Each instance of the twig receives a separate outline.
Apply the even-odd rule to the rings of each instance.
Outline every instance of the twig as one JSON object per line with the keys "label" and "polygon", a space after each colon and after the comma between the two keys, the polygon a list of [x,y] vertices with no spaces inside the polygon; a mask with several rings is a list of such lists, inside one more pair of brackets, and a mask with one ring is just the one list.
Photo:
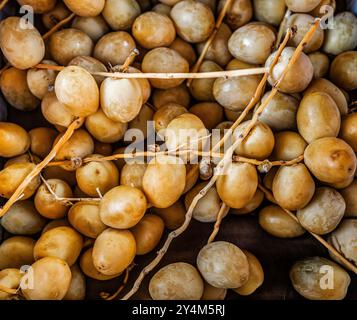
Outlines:
{"label": "twig", "polygon": [[284,33],[286,29],[286,25],[288,20],[291,15],[292,12],[288,9],[287,9],[283,19],[280,25],[276,41],[275,45],[275,49],[277,49],[279,46]]}
{"label": "twig", "polygon": [[214,228],[207,242],[207,244],[209,244],[214,241],[217,234],[218,234],[221,223],[224,217],[228,212],[230,208],[224,203],[222,203],[221,207],[218,213],[216,221],[214,225]]}
{"label": "twig", "polygon": [[[226,1],[218,17],[216,22],[215,27],[210,36],[207,40],[198,59],[192,68],[192,73],[197,73],[206,55],[208,50],[214,39],[218,31],[222,24],[223,20],[226,15],[227,12],[230,7],[233,0],[226,0]],[[192,79],[187,80],[187,85],[189,88],[192,82]]]}
{"label": "twig", "polygon": [[[125,295],[123,299],[126,300],[136,293],[146,274],[156,267],[168,249],[173,239],[183,233],[187,228],[192,218],[192,213],[198,202],[215,183],[218,178],[218,173],[221,173],[227,166],[230,162],[226,159],[231,159],[234,150],[244,137],[246,137],[250,129],[255,125],[254,121],[257,121],[257,115],[251,122],[252,125],[247,127],[243,134],[238,138],[228,150],[223,159],[219,162],[214,175],[208,183],[194,198],[186,213],[184,224],[182,226],[170,233],[162,248],[152,262],[144,268],[135,282],[133,288]],[[301,43],[297,48],[294,54],[279,80],[283,79],[286,73],[291,67],[293,65],[300,54],[305,43],[309,41],[317,29],[320,19],[317,19],[314,25],[310,29],[304,37]],[[261,112],[267,104],[264,103],[257,109]],[[280,59],[277,54],[274,60]],[[283,48],[279,51],[282,52]],[[280,80],[276,83],[279,84]]]}
{"label": "twig", "polygon": [[106,300],[114,300],[121,292],[125,287],[129,278],[129,274],[131,269],[132,269],[133,265],[127,268],[125,272],[125,276],[121,285],[114,294],[110,295],[109,293],[105,292],[100,292],[101,299],[102,298]]}
{"label": "twig", "polygon": [[[196,153],[199,155],[203,153],[200,151],[196,151],[188,149],[184,150],[178,150],[184,147],[188,144],[187,142],[178,146],[173,149],[166,151],[159,151],[161,146],[157,145],[152,145],[147,148],[151,150],[149,151],[131,153],[115,154],[110,156],[102,157],[88,157],[83,160],[80,158],[75,158],[80,165],[76,168],[80,167],[82,164],[94,161],[95,162],[116,160],[119,159],[130,159],[138,157],[152,157],[160,155],[185,155],[189,153]],[[73,159],[71,160],[67,160],[52,162],[47,166],[54,166],[71,165]],[[197,138],[189,142],[198,142],[204,140],[206,140],[212,135],[210,134],[203,137]],[[217,157],[220,155],[216,155]]]}
{"label": "twig", "polygon": [[[62,202],[67,205],[73,205],[72,201],[73,202],[88,201],[90,202],[90,201],[94,202],[101,201],[101,198],[67,198],[59,197],[51,187],[45,178],[40,174],[40,177],[43,182],[48,190],[55,199],[53,200],[55,201]],[[99,190],[98,187],[97,190]]]}
{"label": "twig", "polygon": [[[345,266],[351,270],[356,274],[357,274],[357,267],[349,261],[339,252],[331,245],[324,239],[321,236],[307,230],[312,236],[316,239],[328,250],[333,254],[338,257],[338,258]],[[259,187],[264,193],[267,197],[268,200],[274,203],[279,205],[270,191],[261,185],[259,183]],[[298,219],[294,213],[284,208],[282,208],[284,211],[286,213],[300,225],[301,225],[301,227],[305,229],[300,223]]]}
{"label": "twig", "polygon": [[[258,171],[262,173],[268,173],[272,167],[277,166],[290,166],[294,164],[300,163],[304,159],[304,155],[301,155],[296,158],[288,161],[283,160],[273,161],[272,162],[268,160],[259,161],[255,160],[258,163],[255,163],[256,166],[258,166]],[[235,161],[235,157],[237,156],[233,156],[233,161]],[[254,161],[250,162],[245,162],[248,163],[254,164],[253,162]],[[236,161],[239,162],[243,162],[241,161]]]}
{"label": "twig", "polygon": [[[171,151],[167,151],[155,152],[151,151],[131,153],[120,153],[109,156],[95,157],[87,157],[82,160],[82,165],[91,162],[95,162],[112,161],[120,159],[131,159],[143,157],[152,157],[164,155],[172,155],[177,156],[184,155],[189,153],[195,155],[203,157],[222,158],[224,157],[224,153],[206,152],[187,149],[173,152]],[[274,161],[270,162],[269,160],[259,160],[243,157],[236,155],[232,155],[232,161],[237,162],[249,163],[258,166],[266,165],[271,167],[278,166],[286,166],[298,163],[303,160],[303,155],[289,161],[282,160]],[[51,162],[46,166],[66,166],[71,164],[71,160],[64,160],[62,161],[57,161]]]}
{"label": "twig", "polygon": [[[194,73],[144,73],[140,72],[136,73],[114,72],[113,73],[107,72],[90,72],[93,76],[98,76],[115,78],[124,79],[190,79],[188,78],[197,79],[219,78],[222,77],[237,77],[241,76],[261,74],[266,73],[270,68],[260,67],[258,68],[252,68],[235,70],[219,71],[210,72]],[[60,71],[64,69],[64,66],[57,66],[45,64],[37,64],[34,68],[51,70]]]}
{"label": "twig", "polygon": [[29,157],[29,159],[31,163],[35,163],[34,157],[33,156],[31,152],[29,151],[27,151],[27,153]]}
{"label": "twig", "polygon": [[96,189],[96,191],[100,199],[104,198],[103,197],[103,196],[98,186]]}
{"label": "twig", "polygon": [[67,17],[59,22],[47,32],[42,36],[43,40],[46,40],[54,33],[64,25],[71,21],[76,15],[74,14],[76,13],[73,13]]}
{"label": "twig", "polygon": [[[327,249],[341,261],[343,265],[348,268],[353,272],[356,274],[357,274],[357,267],[352,263],[348,260],[338,251],[323,238],[315,233],[309,232],[312,236],[316,239]],[[283,210],[286,212],[286,209]]]}
{"label": "twig", "polygon": [[211,137],[211,134],[209,134],[204,136],[196,139],[190,140],[189,142],[185,142],[179,145],[173,149],[169,150],[168,152],[169,154],[173,154],[178,151],[182,151],[179,149],[183,149],[183,148],[188,146],[190,142],[192,144],[204,141],[208,141],[206,140]]}
{"label": "twig", "polygon": [[279,84],[283,81],[286,75],[290,69],[295,63],[300,56],[300,55],[303,51],[303,50],[306,45],[312,38],[318,28],[321,21],[321,19],[320,18],[316,18],[314,23],[301,41],[297,47],[288,64],[287,68],[284,69],[280,77],[276,83],[274,84],[274,88],[278,88]]}
{"label": "twig", "polygon": [[83,121],[81,117],[72,122],[63,135],[45,158],[44,160],[35,166],[35,167],[26,177],[17,188],[15,191],[5,204],[3,208],[0,209],[0,218],[12,207],[12,205],[16,202],[30,182],[41,173],[42,169],[46,167],[49,162],[55,157],[62,146],[69,140],[76,129],[79,128]]}
{"label": "twig", "polygon": [[[73,202],[100,202],[103,198],[103,196],[100,191],[99,188],[96,188],[96,190],[99,196],[99,198],[67,198],[59,197],[54,191],[46,180],[42,175],[40,175],[41,179],[47,188],[48,190],[55,199],[53,200],[60,202],[62,202],[67,205],[73,205],[72,201]],[[152,206],[152,204],[148,203],[147,205],[147,209],[150,209]]]}
{"label": "twig", "polygon": [[125,73],[129,70],[128,69],[130,66],[134,61],[137,55],[138,57],[139,53],[139,50],[135,48],[135,49],[132,50],[122,66],[121,65],[119,71]]}
{"label": "twig", "polygon": [[2,10],[8,2],[10,0],[3,0],[0,4],[0,10]]}
{"label": "twig", "polygon": [[[80,158],[76,158],[78,164],[80,164],[77,168],[81,166],[82,164],[94,161],[95,162],[116,160],[119,159],[125,159],[129,158],[130,159],[138,157],[154,157],[160,155],[174,155],[178,156],[181,155],[185,155],[189,153],[193,153],[202,154],[202,151],[196,151],[188,149],[184,150],[178,150],[184,147],[189,143],[186,142],[170,150],[160,152],[160,145],[154,145],[148,146],[149,151],[132,153],[116,154],[110,156],[104,157],[88,157],[83,160]],[[53,162],[50,163],[49,166],[69,165],[74,161],[73,160],[68,160]],[[189,142],[198,142],[204,140],[206,140],[212,135],[210,134],[203,137],[197,138]]]}

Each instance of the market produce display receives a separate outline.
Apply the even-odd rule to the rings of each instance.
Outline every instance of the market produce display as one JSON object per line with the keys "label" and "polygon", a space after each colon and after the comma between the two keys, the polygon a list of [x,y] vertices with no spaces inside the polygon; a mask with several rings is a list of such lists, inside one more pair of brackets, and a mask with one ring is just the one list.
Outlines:
{"label": "market produce display", "polygon": [[[2,0],[0,4],[0,204],[0,299],[53,300],[115,299],[198,300],[249,299],[273,281],[264,261],[254,249],[237,241],[245,231],[239,222],[242,217],[252,217],[258,233],[251,233],[250,237],[278,240],[289,250],[299,249],[299,258],[291,263],[285,277],[298,297],[313,300],[341,300],[357,290],[357,114],[357,32],[356,1],[314,0],[40,0]],[[168,263],[165,259],[190,230],[196,235],[185,242],[183,251],[174,252]],[[324,254],[312,257],[302,245],[309,238]],[[227,241],[224,237],[227,219],[238,221]],[[184,251],[196,254],[193,259],[185,259]],[[275,260],[284,260],[283,252]]]}

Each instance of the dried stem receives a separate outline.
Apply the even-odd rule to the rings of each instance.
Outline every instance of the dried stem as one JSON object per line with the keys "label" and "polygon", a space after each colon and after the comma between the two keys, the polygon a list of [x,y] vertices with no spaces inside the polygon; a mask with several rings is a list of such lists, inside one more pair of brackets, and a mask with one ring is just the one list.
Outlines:
{"label": "dried stem", "polygon": [[[140,157],[152,157],[164,155],[172,155],[177,156],[189,154],[205,157],[222,158],[224,157],[224,153],[206,152],[187,149],[188,150],[173,151],[169,151],[155,152],[151,151],[131,153],[123,153],[115,154],[110,156],[96,157],[88,157],[83,159],[80,163],[85,164],[91,162],[96,162],[111,161],[121,159],[134,159]],[[285,166],[295,164],[301,162],[303,159],[303,155],[289,161],[281,160],[273,161],[265,160],[259,161],[261,160],[252,159],[235,155],[232,156],[232,161],[236,162],[240,162],[249,163],[258,166],[265,165],[273,167],[274,166]],[[63,161],[58,161],[50,162],[47,166],[66,166],[71,164],[71,160],[65,160]]]}
{"label": "dried stem", "polygon": [[135,48],[135,49],[132,50],[122,66],[120,66],[120,70],[118,71],[125,73],[127,72],[130,66],[134,61],[137,55],[138,57],[139,53],[139,50]]}
{"label": "dried stem", "polygon": [[[209,38],[207,40],[198,59],[195,64],[192,68],[192,73],[197,73],[206,55],[208,50],[214,39],[218,31],[222,24],[223,20],[226,15],[226,14],[230,7],[233,0],[226,0],[226,1],[218,17],[216,22],[215,27]],[[192,82],[192,79],[187,80],[187,85],[189,88]]]}
{"label": "dried stem", "polygon": [[96,191],[100,199],[104,198],[103,197],[103,196],[98,186],[96,189]]}
{"label": "dried stem", "polygon": [[57,154],[61,147],[69,140],[76,129],[82,124],[83,120],[82,118],[79,118],[74,121],[71,124],[63,135],[59,140],[53,147],[50,153],[45,157],[43,161],[36,165],[34,169],[30,172],[17,188],[15,191],[5,204],[3,208],[0,209],[0,217],[2,217],[20,197],[25,189],[32,180],[32,179],[36,178],[47,165]]}
{"label": "dried stem", "polygon": [[[341,261],[344,266],[351,270],[356,274],[357,274],[357,267],[349,261],[339,252],[323,238],[321,236],[307,230],[314,238],[318,240],[321,244]],[[276,204],[278,204],[273,195],[269,190],[264,187],[260,185],[259,184],[259,188],[263,191],[266,196],[268,200]],[[298,219],[294,213],[284,208],[282,208],[284,211],[286,213],[293,219],[300,224],[299,220]],[[300,226],[305,229],[302,225]]]}
{"label": "dried stem", "polygon": [[0,4],[0,10],[2,10],[8,2],[10,0],[3,0]]}
{"label": "dried stem", "polygon": [[114,294],[110,295],[109,293],[105,292],[101,292],[100,294],[101,298],[105,299],[106,300],[114,300],[121,292],[125,287],[129,278],[129,273],[133,266],[129,266],[126,270],[125,272],[125,276],[121,285]]}
{"label": "dried stem", "polygon": [[[81,158],[74,158],[70,160],[59,161],[50,163],[49,166],[68,165],[72,165],[73,159],[75,159],[78,165],[76,168],[80,167],[84,163],[93,162],[108,161],[120,159],[140,157],[147,157],[151,156],[153,157],[159,155],[185,155],[189,153],[194,152],[201,153],[201,151],[194,151],[189,149],[183,150],[178,150],[187,146],[187,143],[184,143],[171,150],[159,152],[161,146],[157,145],[152,145],[147,148],[149,149],[153,148],[153,150],[142,152],[131,153],[115,154],[110,156],[104,157],[97,157],[99,156],[85,158],[83,161]],[[210,134],[191,141],[192,142],[197,142],[208,139],[212,135]]]}
{"label": "dried stem", "polygon": [[291,15],[292,12],[288,9],[287,9],[283,19],[280,25],[276,41],[275,45],[275,49],[277,49],[279,46],[284,33],[286,29],[286,25],[288,20]]}
{"label": "dried stem", "polygon": [[[98,76],[115,78],[124,79],[187,79],[191,78],[196,79],[206,79],[210,78],[231,77],[237,77],[241,76],[261,74],[265,73],[270,69],[263,67],[258,68],[252,68],[235,70],[221,71],[208,72],[198,73],[144,73],[140,72],[136,73],[114,72],[113,73],[107,72],[90,72],[93,76]],[[45,64],[37,64],[34,68],[51,70],[60,71],[66,67],[61,66],[57,66]]]}
{"label": "dried stem", "polygon": [[[59,197],[51,187],[50,185],[45,178],[41,175],[40,176],[40,177],[42,181],[45,185],[48,190],[54,198],[54,202],[55,201],[61,202],[67,205],[73,205],[72,201],[73,202],[77,202],[84,201],[93,202],[97,202],[101,201],[101,197],[99,198],[67,198]],[[97,187],[97,193],[99,189]]]}
{"label": "dried stem", "polygon": [[316,18],[314,23],[299,44],[296,49],[288,64],[287,68],[283,70],[282,74],[278,80],[274,85],[274,88],[278,88],[279,84],[283,81],[286,75],[290,69],[295,63],[299,57],[307,43],[310,41],[318,28],[321,20],[320,18]]}
{"label": "dried stem", "polygon": [[243,162],[252,164],[258,166],[266,166],[270,168],[264,172],[268,172],[271,167],[278,166],[288,166],[299,163],[304,160],[304,156],[302,155],[297,157],[297,158],[287,161],[283,160],[279,160],[273,161],[265,160],[261,161],[254,159],[245,158],[234,155],[233,157],[233,161],[238,162]]}
{"label": "dried stem", "polygon": [[218,234],[221,223],[223,219],[228,212],[230,208],[224,203],[223,202],[217,216],[217,219],[214,225],[214,228],[207,242],[207,244],[209,244],[214,241],[217,234]]}
{"label": "dried stem", "polygon": [[[73,205],[73,202],[82,202],[80,201],[89,202],[100,202],[103,198],[103,196],[98,187],[96,190],[99,196],[99,198],[69,198],[59,197],[51,187],[44,177],[41,174],[40,177],[43,182],[48,190],[55,199],[53,200],[55,201],[62,202],[67,205]],[[153,205],[149,203],[148,205],[147,203],[147,209],[151,208],[152,206]]]}
{"label": "dried stem", "polygon": [[42,36],[43,40],[46,40],[54,33],[64,25],[71,21],[76,15],[74,14],[76,13],[72,13],[72,14],[68,16],[68,17],[64,19],[59,22],[47,32]]}
{"label": "dried stem", "polygon": [[[123,299],[126,300],[133,296],[137,291],[146,274],[148,273],[157,266],[168,249],[173,239],[183,233],[187,228],[192,218],[192,213],[198,202],[216,182],[219,176],[218,174],[222,172],[229,164],[231,159],[235,148],[247,136],[257,120],[259,114],[265,107],[269,101],[268,98],[258,109],[255,115],[258,115],[251,120],[251,125],[246,128],[244,132],[233,144],[228,150],[223,159],[219,162],[214,175],[208,183],[194,198],[186,213],[185,220],[182,226],[170,233],[162,248],[152,262],[144,268],[135,282],[133,288],[125,295]],[[317,19],[315,23],[306,34],[296,50],[288,65],[282,74],[274,89],[276,89],[278,85],[299,56],[306,42],[309,41],[317,29],[320,19]],[[278,53],[275,60],[279,59]],[[259,93],[259,88],[256,89]],[[282,52],[283,48],[279,51]],[[269,99],[272,99],[272,95]]]}

